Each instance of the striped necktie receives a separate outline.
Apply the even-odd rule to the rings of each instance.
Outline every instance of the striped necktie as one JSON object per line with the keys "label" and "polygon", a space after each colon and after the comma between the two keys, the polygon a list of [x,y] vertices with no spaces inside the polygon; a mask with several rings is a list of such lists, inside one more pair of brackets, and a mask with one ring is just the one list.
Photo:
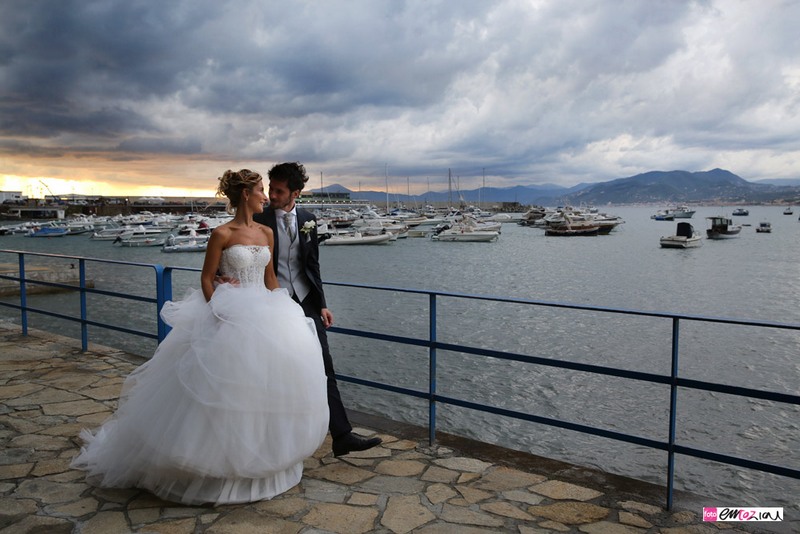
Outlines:
{"label": "striped necktie", "polygon": [[295,241],[295,229],[293,221],[293,215],[290,211],[284,214],[283,219],[286,231],[289,236],[291,242]]}

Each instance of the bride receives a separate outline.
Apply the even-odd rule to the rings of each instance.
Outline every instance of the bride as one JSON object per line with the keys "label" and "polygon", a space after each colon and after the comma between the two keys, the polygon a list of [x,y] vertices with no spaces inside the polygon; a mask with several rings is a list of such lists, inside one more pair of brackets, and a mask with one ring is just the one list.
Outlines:
{"label": "bride", "polygon": [[[149,361],[134,371],[124,382],[117,412],[94,433],[82,429],[81,437],[86,443],[71,465],[87,472],[87,482],[103,487],[146,489],[165,500],[188,504],[249,502],[271,498],[295,486],[301,479],[304,459],[312,455],[321,444],[328,430],[328,412],[323,362],[314,324],[278,284],[272,264],[273,234],[269,228],[252,221],[252,214],[261,212],[267,199],[260,174],[245,169],[225,172],[219,180],[218,195],[224,195],[235,208],[235,218],[214,230],[209,240],[201,276],[201,291],[191,289],[183,301],[165,303],[161,316],[173,328]],[[217,273],[237,283],[214,284]]]}

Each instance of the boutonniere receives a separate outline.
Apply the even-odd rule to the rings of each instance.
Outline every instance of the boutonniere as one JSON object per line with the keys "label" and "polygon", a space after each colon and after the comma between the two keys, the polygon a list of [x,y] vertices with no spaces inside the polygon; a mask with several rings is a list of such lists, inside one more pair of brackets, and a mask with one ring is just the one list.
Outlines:
{"label": "boutonniere", "polygon": [[311,232],[315,229],[316,225],[316,221],[312,220],[308,220],[310,221],[305,222],[299,231],[307,236],[309,236]]}

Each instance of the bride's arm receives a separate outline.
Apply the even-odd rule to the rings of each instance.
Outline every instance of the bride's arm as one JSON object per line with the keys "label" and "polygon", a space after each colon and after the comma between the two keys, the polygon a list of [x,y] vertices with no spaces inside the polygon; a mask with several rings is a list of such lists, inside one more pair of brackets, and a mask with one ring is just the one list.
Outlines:
{"label": "bride's arm", "polygon": [[217,275],[223,248],[223,246],[227,240],[227,234],[221,227],[215,229],[212,233],[208,242],[203,266],[201,274],[201,288],[206,301],[210,300],[215,288],[214,280]]}

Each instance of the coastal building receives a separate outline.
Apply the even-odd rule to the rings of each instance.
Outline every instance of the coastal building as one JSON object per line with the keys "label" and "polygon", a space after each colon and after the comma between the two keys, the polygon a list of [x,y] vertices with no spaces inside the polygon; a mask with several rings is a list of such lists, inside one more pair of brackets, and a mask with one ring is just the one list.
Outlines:
{"label": "coastal building", "polygon": [[66,211],[64,207],[40,206],[32,207],[8,207],[2,214],[2,218],[27,220],[30,219],[56,219],[60,220],[65,218]]}
{"label": "coastal building", "polygon": [[21,191],[0,191],[0,204],[24,204],[27,200],[27,196],[23,195]]}

